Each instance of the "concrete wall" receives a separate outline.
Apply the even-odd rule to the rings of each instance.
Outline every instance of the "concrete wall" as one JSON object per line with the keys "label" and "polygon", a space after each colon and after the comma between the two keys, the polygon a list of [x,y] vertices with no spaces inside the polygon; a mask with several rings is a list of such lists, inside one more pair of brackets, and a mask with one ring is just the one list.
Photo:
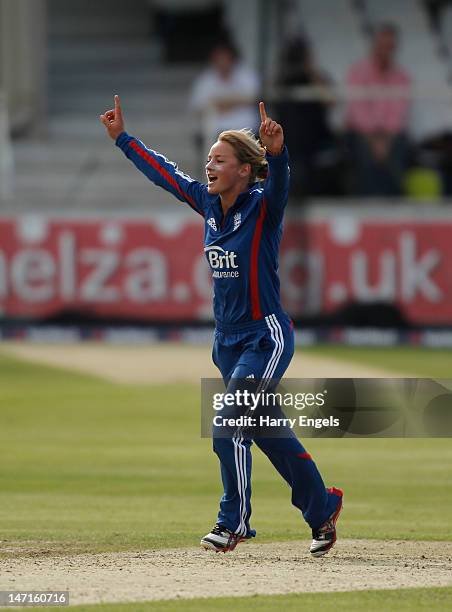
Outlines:
{"label": "concrete wall", "polygon": [[0,89],[5,90],[9,113],[11,128],[14,133],[21,133],[26,131],[45,132],[45,124],[47,89],[46,80],[47,67],[46,16],[46,0],[0,0]]}

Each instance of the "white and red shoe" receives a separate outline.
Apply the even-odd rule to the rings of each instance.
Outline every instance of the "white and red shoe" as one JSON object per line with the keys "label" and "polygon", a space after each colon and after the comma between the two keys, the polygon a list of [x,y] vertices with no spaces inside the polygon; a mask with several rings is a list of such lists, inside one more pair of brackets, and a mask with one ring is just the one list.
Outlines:
{"label": "white and red shoe", "polygon": [[332,487],[326,490],[332,494],[338,496],[339,500],[338,506],[332,515],[317,529],[312,531],[313,540],[310,547],[310,552],[312,556],[317,557],[323,556],[325,554],[333,547],[337,539],[336,530],[336,524],[343,506],[343,490],[334,487]]}
{"label": "white and red shoe", "polygon": [[217,523],[213,529],[206,535],[202,538],[200,543],[203,548],[207,550],[212,550],[216,552],[221,552],[225,553],[234,550],[238,543],[239,543],[247,539],[242,536],[234,533]]}

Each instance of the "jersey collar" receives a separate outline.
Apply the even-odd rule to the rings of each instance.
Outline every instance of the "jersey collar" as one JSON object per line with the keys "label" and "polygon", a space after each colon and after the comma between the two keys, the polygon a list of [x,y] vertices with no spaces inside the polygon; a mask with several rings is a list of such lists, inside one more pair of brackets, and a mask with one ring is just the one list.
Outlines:
{"label": "jersey collar", "polygon": [[[247,198],[252,190],[256,189],[259,185],[260,181],[257,181],[249,186],[246,190],[242,192],[237,196],[236,200],[229,210],[232,210],[238,208]],[[221,210],[221,199],[219,194],[216,201]]]}

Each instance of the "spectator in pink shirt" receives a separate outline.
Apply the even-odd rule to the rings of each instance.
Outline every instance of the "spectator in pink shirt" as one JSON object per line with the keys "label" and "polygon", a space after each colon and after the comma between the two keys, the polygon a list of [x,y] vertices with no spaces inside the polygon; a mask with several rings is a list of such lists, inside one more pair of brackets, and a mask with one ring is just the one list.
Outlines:
{"label": "spectator in pink shirt", "polygon": [[[401,183],[407,160],[408,148],[406,133],[410,110],[409,93],[411,79],[408,74],[396,64],[394,59],[398,42],[398,33],[396,27],[387,23],[381,25],[375,33],[370,58],[351,66],[347,78],[347,85],[362,94],[362,89],[369,88],[369,97],[351,100],[346,110],[346,123],[348,148],[351,155],[355,177],[355,186],[354,190],[357,195],[374,196],[392,196],[401,194]],[[381,88],[393,89],[388,93],[388,97],[381,96]],[[402,92],[394,97],[394,87]]]}

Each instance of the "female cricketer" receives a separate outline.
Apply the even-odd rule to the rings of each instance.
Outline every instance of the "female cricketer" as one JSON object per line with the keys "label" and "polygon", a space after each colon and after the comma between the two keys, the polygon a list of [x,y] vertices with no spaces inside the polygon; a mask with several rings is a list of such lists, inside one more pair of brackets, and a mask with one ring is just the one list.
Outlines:
{"label": "female cricketer", "polygon": [[[200,183],[180,171],[176,165],[126,132],[119,97],[114,97],[114,108],[99,116],[110,136],[133,164],[154,183],[170,192],[204,218],[204,249],[212,274],[214,286],[214,312],[216,324],[212,356],[224,379],[227,389],[232,389],[237,380],[255,380],[263,388],[269,384],[276,385],[289,365],[294,351],[293,324],[281,307],[278,272],[278,257],[284,210],[287,202],[289,181],[288,155],[282,127],[266,115],[264,103],[259,103],[260,117],[259,142],[248,129],[223,131],[210,149],[206,165],[207,184]],[[311,456],[292,433],[286,436],[254,438],[255,443],[266,455],[291,488],[293,504],[299,509],[312,530],[313,539],[309,552],[314,556],[322,556],[330,550],[336,541],[336,522],[342,507],[342,491],[334,487],[327,489]],[[203,548],[225,552],[233,550],[239,542],[255,536],[255,531],[250,528],[251,504],[251,447],[253,440],[238,430],[235,436],[214,438],[213,447],[219,458],[224,489],[216,526],[200,541]]]}

